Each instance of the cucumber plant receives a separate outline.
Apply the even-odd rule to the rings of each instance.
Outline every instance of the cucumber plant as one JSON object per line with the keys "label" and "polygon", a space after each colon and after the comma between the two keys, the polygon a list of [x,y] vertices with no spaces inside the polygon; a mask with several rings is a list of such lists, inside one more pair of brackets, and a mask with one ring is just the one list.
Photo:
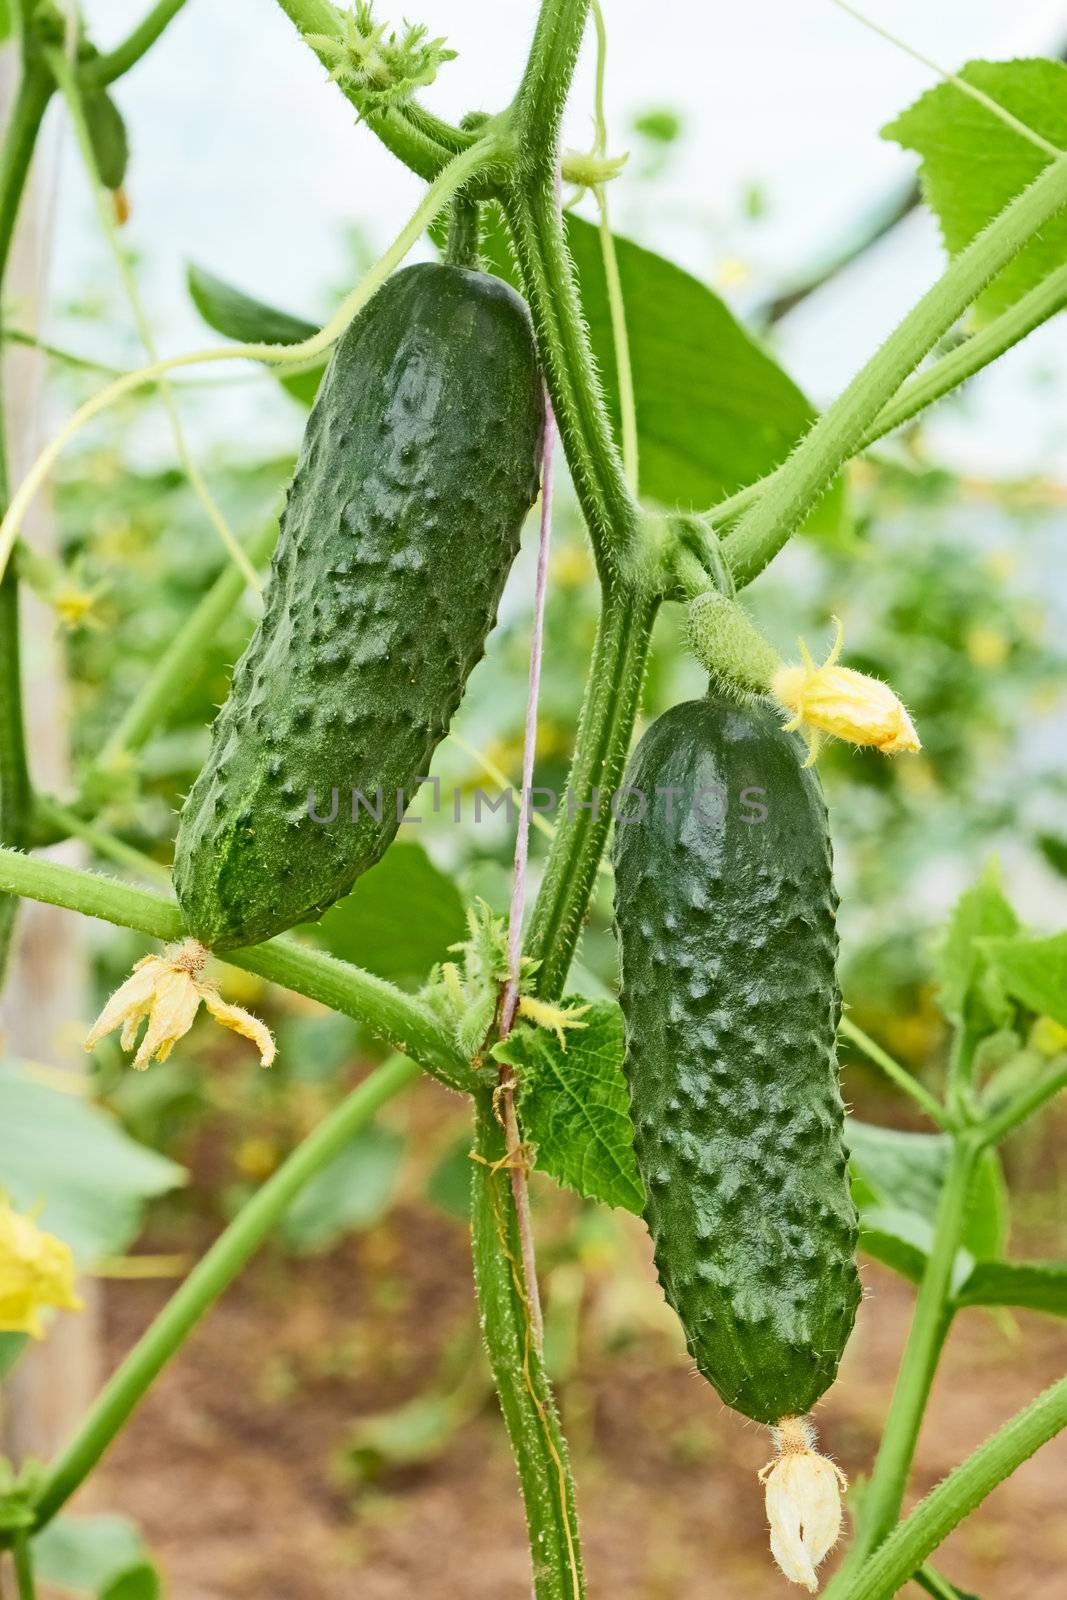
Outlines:
{"label": "cucumber plant", "polygon": [[[1067,166],[1060,63],[973,64],[907,112],[889,132],[922,152],[931,202],[949,216],[950,264],[822,416],[801,415],[781,451],[700,511],[682,483],[643,477],[642,330],[608,222],[608,185],[618,176],[599,99],[593,152],[560,150],[562,118],[591,8],[603,62],[604,20],[590,0],[541,0],[521,80],[508,107],[447,123],[415,98],[452,54],[417,23],[391,33],[361,0],[348,12],[320,0],[278,2],[370,131],[429,188],[398,237],[320,332],[243,312],[243,341],[148,364],[94,393],[14,488],[0,450],[0,885],[5,953],[19,896],[31,896],[183,945],[172,957],[149,957],[107,1006],[90,1039],[119,1024],[142,1062],[180,1040],[199,1004],[273,1054],[267,1031],[200,978],[208,950],[362,1021],[396,1052],[332,1112],[245,1205],[118,1369],[67,1447],[43,1468],[0,1480],[0,1547],[11,1547],[21,1600],[34,1595],[34,1540],[87,1477],[167,1361],[312,1179],[421,1068],[470,1096],[474,1117],[473,1248],[481,1324],[524,1495],[538,1600],[581,1600],[585,1585],[573,1476],[542,1353],[527,1180],[536,1126],[539,1164],[581,1187],[588,1174],[538,1107],[537,1061],[599,1060],[576,1099],[589,1125],[629,1126],[600,1049],[619,1008],[575,1006],[561,999],[613,820],[626,1060],[634,1132],[618,1157],[613,1203],[642,1195],[661,1279],[699,1367],[729,1406],[772,1429],[776,1458],[764,1472],[773,1553],[786,1576],[810,1588],[840,1525],[839,1471],[815,1452],[808,1414],[832,1381],[857,1308],[856,1229],[835,1054],[841,1019],[827,814],[812,763],[824,732],[899,753],[918,749],[916,730],[891,690],[837,663],[782,665],[734,599],[806,521],[852,458],[996,358],[1063,306]],[[173,900],[24,852],[39,841],[81,835],[130,859],[94,818],[105,770],[65,808],[33,790],[22,722],[15,545],[32,498],[73,433],[116,400],[182,366],[247,357],[293,376],[331,352],[282,522],[261,623],[241,662],[177,832]],[[307,798],[352,785],[411,798],[482,653],[556,429],[588,532],[603,597],[568,785],[528,928],[520,918],[524,839],[520,830],[511,928],[478,911],[461,962],[444,964],[418,996],[280,933],[326,909],[384,854],[404,812],[356,810],[333,832],[311,816]],[[1062,1054],[1035,1076],[1020,1038],[1011,1074],[985,1074],[979,1048],[992,1028],[1062,1008],[998,889],[987,882],[957,923],[947,1009],[958,1032],[943,1100],[880,1060],[938,1127],[946,1151],[938,1207],[897,1391],[849,1551],[830,1589],[836,1600],[884,1600],[915,1574],[936,1594],[952,1590],[926,1563],[945,1535],[1067,1419],[1067,1379],[1036,1399],[900,1522],[918,1429],[948,1322],[967,1290],[957,1264],[974,1176],[989,1150],[1067,1082]],[[56,91],[66,100],[96,184],[123,182],[128,141],[108,90],[162,35],[183,0],[159,0],[114,51],[100,53],[52,0],[13,0],[19,84],[0,152],[0,283],[44,111]],[[708,698],[674,707],[646,732],[624,781],[656,615],[687,602],[693,648],[713,676]],[[561,186],[593,191],[610,347],[597,362],[578,227],[564,223]],[[981,110],[984,137],[1010,148],[992,187],[958,174],[942,137],[962,94]],[[126,720],[140,738],[161,714],[220,600],[215,592]],[[61,1255],[32,1235],[49,1272],[17,1285],[27,1328],[37,1305],[71,1303]],[[449,212],[447,262],[402,268],[408,250]],[[987,320],[965,343],[916,370],[976,304]],[[205,491],[197,493],[245,578],[248,562]],[[766,363],[722,311],[718,323],[750,361]],[[532,764],[537,694],[532,693],[525,757]],[[634,820],[625,803],[673,799]],[[491,223],[505,242],[489,273]]]}

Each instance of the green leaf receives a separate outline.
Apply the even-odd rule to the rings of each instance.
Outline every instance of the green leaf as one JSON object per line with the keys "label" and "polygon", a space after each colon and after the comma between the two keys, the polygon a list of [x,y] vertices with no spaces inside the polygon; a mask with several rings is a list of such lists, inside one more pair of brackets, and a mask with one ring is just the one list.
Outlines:
{"label": "green leaf", "polygon": [[21,1068],[10,1063],[0,1066],[0,1186],[20,1211],[40,1205],[40,1225],[68,1242],[81,1266],[124,1250],[138,1232],[145,1202],[186,1182],[184,1168],[131,1140],[111,1116],[77,1095],[65,1093],[33,1079]]}
{"label": "green leaf", "polygon": [[[187,265],[187,285],[193,302],[206,324],[224,336],[241,343],[265,343],[287,345],[302,343],[320,330],[317,325],[273,307],[245,293],[194,263]],[[316,395],[326,363],[325,359],[309,371],[279,377],[282,384],[300,403],[310,406]]]}
{"label": "green leaf", "polygon": [[471,1180],[473,1166],[470,1153],[472,1142],[471,1134],[467,1132],[451,1144],[437,1161],[427,1177],[425,1189],[427,1199],[447,1215],[462,1221],[469,1221],[471,1206]]}
{"label": "green leaf", "polygon": [[1030,1309],[1061,1317],[1067,1317],[1067,1263],[978,1262],[957,1294],[957,1303],[963,1306],[1005,1306]]}
{"label": "green leaf", "polygon": [[[871,1125],[851,1117],[846,1120],[845,1139],[850,1152],[854,1199],[860,1212],[862,1247],[916,1282],[924,1267],[951,1148],[949,1136],[911,1133]],[[988,1152],[981,1160],[975,1175],[955,1276],[961,1282],[975,1260],[994,1259],[1004,1247],[1008,1226],[1008,1197],[996,1152]]]}
{"label": "green leaf", "polygon": [[162,1593],[162,1586],[158,1570],[149,1563],[144,1563],[126,1571],[100,1592],[99,1600],[159,1600]]}
{"label": "green leaf", "polygon": [[395,841],[380,862],[358,880],[351,893],[329,910],[316,926],[316,936],[332,954],[391,981],[419,986],[434,965],[448,958],[449,947],[467,937],[464,902],[453,880],[437,868],[419,844]]}
{"label": "green leaf", "polygon": [[622,1070],[624,1042],[622,1013],[616,1003],[598,1003],[581,1018],[586,1027],[567,1031],[565,1050],[550,1031],[521,1026],[493,1051],[495,1057],[512,1065],[521,1078],[519,1112],[524,1136],[536,1145],[536,1167],[587,1197],[640,1214],[643,1202],[643,1188],[634,1157],[628,1088]]}
{"label": "green leaf", "polygon": [[307,1184],[286,1213],[281,1226],[283,1241],[300,1254],[327,1250],[347,1232],[367,1229],[375,1224],[385,1212],[391,1200],[404,1145],[401,1134],[373,1124],[355,1136],[342,1152]]}
{"label": "green leaf", "polygon": [[[129,1574],[150,1568],[143,1538],[135,1523],[119,1515],[74,1516],[60,1515],[33,1540],[34,1569],[40,1582],[69,1593],[113,1596],[113,1586]],[[149,1600],[159,1592],[158,1579],[155,1591],[145,1588],[122,1593],[122,1600]]]}
{"label": "green leaf", "polygon": [[1031,1011],[1051,1018],[1067,1028],[1067,932],[1047,937],[990,938],[984,941],[983,949],[1006,990]]}
{"label": "green leaf", "polygon": [[[705,284],[659,255],[616,234],[615,247],[624,305],[636,397],[641,494],[666,506],[700,510],[761,477],[780,464],[817,415],[802,391]],[[583,310],[617,437],[620,431],[617,371],[598,228],[574,215],[567,216],[567,235],[578,273]],[[843,479],[838,482],[809,518],[809,532],[840,535],[845,515]],[[502,224],[489,220],[484,248],[493,270],[515,284],[516,276]]]}
{"label": "green leaf", "polygon": [[29,1342],[28,1336],[20,1333],[2,1332],[0,1336],[0,1382],[12,1370],[23,1353]]}
{"label": "green leaf", "polygon": [[[924,198],[938,217],[947,251],[956,255],[1055,158],[950,81],[926,91],[909,109],[882,129],[882,136],[918,153]],[[957,74],[1059,150],[1067,146],[1067,66],[1056,60],[1037,58],[998,62],[977,60],[967,63]],[[1067,214],[1062,214],[1043,228],[995,278],[975,304],[978,315],[986,320],[1000,313],[1062,264],[1067,254]]]}
{"label": "green leaf", "polygon": [[961,896],[952,913],[938,961],[939,1002],[944,1013],[955,1024],[982,1033],[1007,1026],[1011,1019],[1011,1008],[1005,1005],[998,985],[989,982],[985,941],[992,937],[1014,934],[1019,927],[1018,919],[1002,890],[998,862],[989,861],[976,884]]}

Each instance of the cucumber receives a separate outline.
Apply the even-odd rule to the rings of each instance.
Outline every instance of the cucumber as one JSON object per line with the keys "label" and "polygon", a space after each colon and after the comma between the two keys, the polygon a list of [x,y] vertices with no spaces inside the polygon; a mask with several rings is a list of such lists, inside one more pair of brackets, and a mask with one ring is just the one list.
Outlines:
{"label": "cucumber", "polygon": [[230,694],[214,723],[210,754],[183,807],[176,844],[174,883],[189,933],[212,949],[256,943],[322,913],[382,856],[444,735],[493,624],[526,513],[537,495],[544,416],[543,390],[528,311],[514,291],[497,278],[451,265],[426,263],[397,272],[346,330],[334,352],[310,416],[282,521],[260,624],[234,672]]}
{"label": "cucumber", "polygon": [[764,1424],[806,1414],[832,1382],[853,1322],[861,1290],[853,1258],[858,1225],[849,1186],[835,1048],[841,1001],[836,974],[836,906],[825,806],[817,776],[804,766],[804,747],[771,708],[710,697],[676,706],[651,725],[634,752],[619,805],[614,848],[626,1055],[638,1161],[660,1282],[682,1324],[692,1358],[728,1406]]}

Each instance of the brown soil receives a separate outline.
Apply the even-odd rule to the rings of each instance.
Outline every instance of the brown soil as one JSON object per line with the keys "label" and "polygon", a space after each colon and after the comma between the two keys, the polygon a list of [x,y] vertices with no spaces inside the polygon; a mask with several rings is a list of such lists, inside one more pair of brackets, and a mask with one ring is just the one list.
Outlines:
{"label": "brown soil", "polygon": [[[203,1324],[158,1384],[107,1459],[90,1492],[92,1508],[122,1510],[141,1522],[177,1600],[397,1600],[421,1593],[439,1600],[529,1600],[528,1566],[515,1475],[491,1397],[424,1462],[387,1470],[368,1486],[344,1470],[344,1445],[355,1419],[399,1404],[432,1388],[442,1351],[473,1332],[465,1229],[408,1194],[378,1228],[321,1258],[295,1260],[273,1250],[261,1256]],[[576,1208],[550,1185],[537,1186],[545,1236],[549,1314],[579,1489],[590,1595],[619,1600],[773,1600],[793,1593],[770,1565],[756,1473],[769,1453],[766,1433],[723,1409],[708,1386],[690,1371],[651,1277],[642,1227],[628,1217],[569,1251]],[[922,1492],[1063,1369],[1063,1324],[1023,1313],[1012,1321],[973,1311],[959,1317],[937,1382],[921,1440],[914,1489]],[[938,1555],[943,1571],[987,1600],[1022,1600],[1061,1592],[1067,1537],[1061,1506],[1067,1475],[1067,1438],[1051,1444],[994,1494]],[[851,1476],[870,1468],[912,1304],[911,1289],[882,1269],[866,1267],[867,1294],[841,1376],[819,1413],[822,1438]],[[108,1361],[117,1362],[162,1302],[166,1285],[122,1281],[107,1288]],[[576,1353],[564,1360],[569,1306],[579,1300]],[[428,1107],[439,1129],[442,1101],[429,1089]]]}

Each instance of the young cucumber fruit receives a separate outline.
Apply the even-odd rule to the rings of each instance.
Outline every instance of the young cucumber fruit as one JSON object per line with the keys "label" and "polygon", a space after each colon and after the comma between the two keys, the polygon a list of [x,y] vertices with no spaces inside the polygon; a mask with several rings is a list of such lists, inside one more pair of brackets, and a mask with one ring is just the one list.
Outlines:
{"label": "young cucumber fruit", "polygon": [[660,1281],[683,1326],[691,1356],[728,1405],[763,1424],[805,1415],[830,1385],[851,1329],[861,1290],[853,1258],[858,1225],[849,1187],[835,1049],[840,1000],[836,974],[835,895],[825,806],[817,776],[804,766],[804,748],[770,709],[711,697],[675,706],[648,729],[633,755],[626,781],[630,790],[615,837],[616,911],[635,1143]]}
{"label": "young cucumber fruit", "polygon": [[495,277],[449,265],[420,263],[394,275],[340,338],[310,415],[281,526],[261,622],[234,672],[230,695],[215,721],[209,757],[182,809],[173,880],[189,933],[213,949],[253,944],[325,911],[383,854],[448,727],[492,627],[526,514],[538,492],[544,402],[530,319],[522,299]]}

